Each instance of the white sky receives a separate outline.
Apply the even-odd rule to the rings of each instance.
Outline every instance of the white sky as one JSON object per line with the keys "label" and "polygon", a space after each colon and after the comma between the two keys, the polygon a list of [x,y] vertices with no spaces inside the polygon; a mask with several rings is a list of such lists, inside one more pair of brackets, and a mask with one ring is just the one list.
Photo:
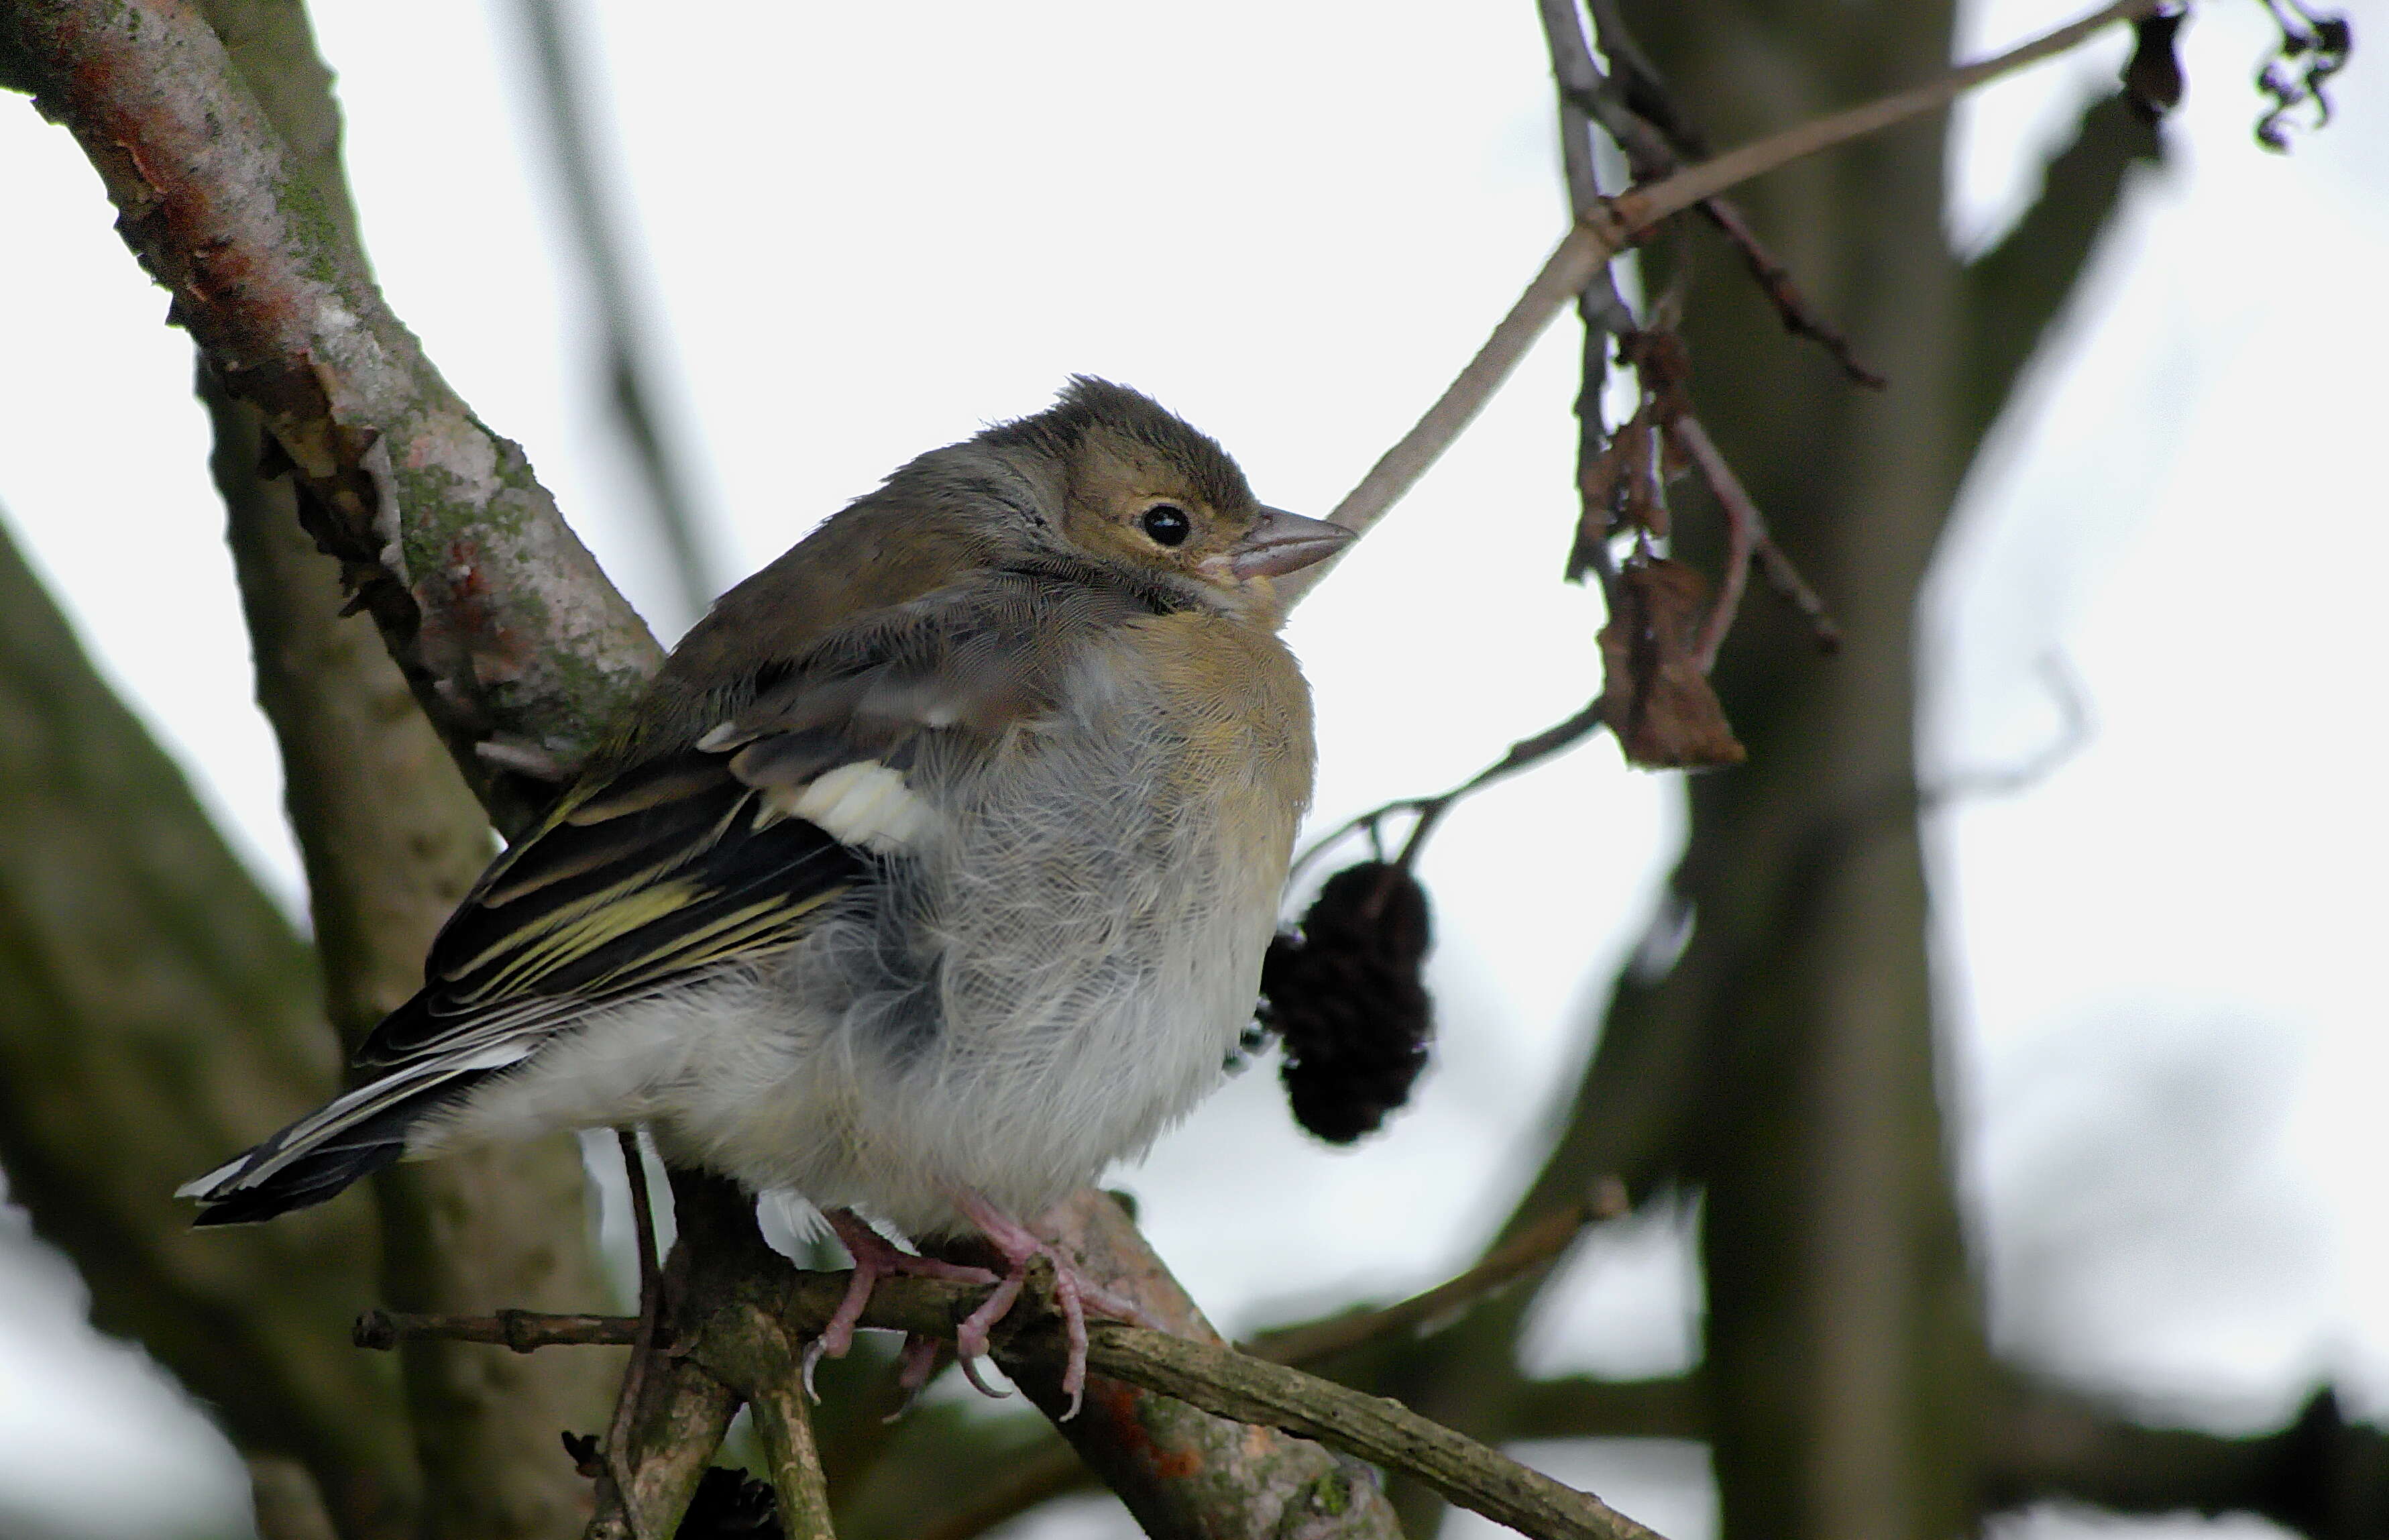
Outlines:
{"label": "white sky", "polygon": [[[2037,660],[2062,651],[2091,699],[2096,739],[2040,786],[1952,812],[1935,829],[1959,1136],[2002,1341],[2015,1353],[2240,1427],[2277,1416],[2321,1376],[2389,1410],[2389,1233],[2377,1215],[2383,1056],[2372,979],[2389,844],[2378,809],[2370,579],[2388,567],[2379,360],[2389,354],[2389,121],[2366,13],[2336,124],[2282,160],[2252,146],[2259,8],[2217,0],[2192,19],[2175,166],[2138,186],[2071,327],[1971,489],[1932,599],[1927,764],[1948,772],[2023,761],[2056,726]],[[1433,396],[1539,262],[1564,222],[1533,8],[1232,4],[1211,6],[719,4],[701,31],[672,8],[605,0],[599,32],[628,178],[723,555],[743,572],[915,451],[1036,406],[1074,369],[1137,383],[1224,440],[1271,502],[1323,512]],[[1675,789],[1598,745],[1463,807],[1433,847],[1443,1043],[1415,1108],[1359,1152],[1328,1152],[1292,1133],[1267,1067],[1236,1081],[1132,1175],[1157,1244],[1223,1325],[1429,1281],[1461,1262],[1506,1206],[1544,1111],[1573,1080],[1580,1017],[1638,926],[1679,827]],[[0,502],[109,671],[181,756],[271,887],[298,895],[271,743],[256,712],[184,340],[112,233],[96,181],[64,134],[0,101],[0,180],[19,218],[0,263]],[[368,243],[395,305],[482,417],[520,441],[619,582],[674,631],[588,371],[576,277],[557,266],[552,202],[524,148],[512,34],[472,0],[323,0],[316,16],[341,88]],[[1464,776],[1594,689],[1596,605],[1553,580],[1569,532],[1574,337],[1563,329],[1291,627],[1321,705],[1320,823]],[[22,1243],[0,1265],[0,1530],[182,1536],[237,1521],[238,1474],[185,1402],[83,1329],[70,1278]],[[1664,1373],[1695,1352],[1681,1231],[1659,1224],[1596,1249],[1529,1344],[1539,1366]],[[1954,227],[1980,240],[2030,196],[2033,165],[2121,59],[2116,41],[1984,94],[1961,112]],[[1709,1527],[1697,1453],[1603,1449],[1553,1466],[1688,1540]],[[2068,14],[2050,0],[1991,0],[1970,14],[1965,52],[2004,44]]]}

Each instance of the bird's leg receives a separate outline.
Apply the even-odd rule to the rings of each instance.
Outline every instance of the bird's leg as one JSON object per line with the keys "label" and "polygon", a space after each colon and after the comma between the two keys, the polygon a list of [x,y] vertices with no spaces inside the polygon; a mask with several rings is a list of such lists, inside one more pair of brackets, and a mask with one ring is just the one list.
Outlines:
{"label": "bird's leg", "polygon": [[1106,1315],[1155,1329],[1162,1329],[1132,1303],[1100,1286],[1060,1250],[976,1193],[959,1189],[950,1195],[958,1211],[981,1231],[1009,1264],[1003,1284],[957,1328],[956,1353],[967,1370],[973,1359],[990,1352],[989,1329],[1008,1312],[1025,1285],[1030,1264],[1041,1255],[1052,1263],[1056,1301],[1064,1320],[1067,1354],[1061,1388],[1069,1404],[1063,1420],[1078,1415],[1085,1381],[1088,1342],[1084,1311],[1090,1305]]}
{"label": "bird's leg", "polygon": [[634,1128],[623,1127],[615,1130],[624,1166],[632,1217],[639,1285],[639,1310],[635,1338],[605,1445],[607,1467],[634,1540],[642,1540],[636,1513],[631,1505],[632,1486],[628,1442],[655,1351],[661,1304],[661,1277],[658,1262],[651,1187]]}
{"label": "bird's leg", "polygon": [[892,1244],[850,1209],[828,1210],[824,1216],[855,1262],[845,1296],[822,1331],[806,1348],[802,1361],[803,1380],[808,1395],[820,1400],[813,1382],[816,1364],[824,1356],[843,1357],[851,1346],[852,1337],[880,1277],[909,1276],[983,1285],[998,1282],[997,1276],[986,1269],[956,1264],[902,1251]]}

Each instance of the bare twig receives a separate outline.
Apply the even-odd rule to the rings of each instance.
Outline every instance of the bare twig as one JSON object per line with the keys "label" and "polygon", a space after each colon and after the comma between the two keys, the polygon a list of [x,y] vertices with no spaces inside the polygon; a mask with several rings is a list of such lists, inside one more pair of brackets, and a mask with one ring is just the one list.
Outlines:
{"label": "bare twig", "polygon": [[1758,174],[1795,160],[1876,133],[1940,108],[1991,79],[2073,48],[2108,26],[2153,12],[2163,0],[2117,0],[2099,10],[1988,59],[1954,69],[1932,81],[1839,113],[1805,122],[1705,161],[1648,188],[1638,188],[1612,201],[1615,217],[1631,232],[1646,231],[1659,220]]}
{"label": "bare twig", "polygon": [[1445,793],[1393,801],[1352,818],[1314,841],[1293,863],[1292,871],[1297,877],[1324,852],[1356,831],[1366,828],[1374,834],[1382,821],[1403,813],[1418,817],[1396,862],[1400,866],[1412,866],[1430,831],[1457,802],[1484,787],[1539,763],[1574,746],[1604,725],[1599,698],[1560,724],[1514,744],[1501,759]]}
{"label": "bare twig", "polygon": [[1314,1364],[1406,1330],[1428,1331],[1436,1323],[1453,1317],[1482,1298],[1555,1260],[1590,1225],[1625,1213],[1628,1200],[1623,1187],[1613,1180],[1602,1184],[1591,1199],[1559,1209],[1493,1249],[1471,1267],[1440,1284],[1384,1308],[1265,1332],[1240,1346],[1252,1356],[1290,1367]]}
{"label": "bare twig", "polygon": [[1759,573],[1779,595],[1804,615],[1819,648],[1827,652],[1838,650],[1842,636],[1823,600],[1808,584],[1781,548],[1763,534],[1754,552]]}
{"label": "bare twig", "polygon": [[1140,1328],[1103,1323],[1092,1329],[1089,1361],[1092,1372],[1155,1390],[1238,1421],[1284,1430],[1412,1476],[1452,1502],[1528,1535],[1571,1540],[1655,1540],[1655,1533],[1599,1501],[1391,1402],[1285,1367]]}
{"label": "bare twig", "polygon": [[[1540,0],[1563,99],[1574,111],[1600,123],[1625,153],[1637,182],[1657,181],[1682,169],[1678,150],[1704,156],[1695,135],[1691,140],[1654,71],[1641,64],[1611,6],[1594,6],[1593,16],[1604,53],[1637,60],[1635,88],[1629,91],[1603,72],[1585,45],[1573,0]],[[1797,289],[1789,271],[1757,237],[1737,207],[1720,196],[1701,200],[1700,211],[1731,243],[1789,330],[1822,345],[1855,382],[1881,390],[1884,378],[1859,361],[1846,339],[1823,319]],[[1578,184],[1570,175],[1572,200]]]}
{"label": "bare twig", "polygon": [[351,1329],[351,1340],[356,1347],[385,1352],[411,1340],[445,1340],[502,1345],[520,1354],[559,1345],[632,1345],[638,1340],[639,1316],[562,1315],[512,1309],[486,1315],[434,1315],[395,1312],[375,1309],[359,1314]]}
{"label": "bare twig", "polygon": [[[1651,1540],[1653,1533],[1597,1500],[1389,1402],[1221,1346],[1116,1323],[1090,1323],[1089,1367],[1094,1376],[1155,1392],[1234,1422],[1281,1430],[1413,1475],[1456,1503],[1532,1535],[1565,1540]],[[848,1274],[787,1271],[768,1318],[754,1297],[726,1299],[686,1334],[690,1360],[720,1378],[744,1380],[746,1371],[719,1359],[726,1341],[750,1342],[767,1329],[794,1364],[792,1344],[821,1329],[844,1296]],[[987,1296],[987,1288],[904,1277],[880,1280],[861,1324],[951,1341],[959,1323]],[[1055,1398],[1067,1348],[1058,1316],[1038,1297],[1026,1297],[1001,1328],[996,1355],[1010,1375],[1044,1399]],[[360,1342],[379,1346],[410,1336],[454,1336],[475,1341],[502,1341],[488,1319],[396,1321],[386,1316],[360,1325]],[[586,1329],[555,1333],[552,1341],[595,1340]]]}
{"label": "bare twig", "polygon": [[1789,270],[1757,236],[1736,205],[1720,196],[1703,200],[1700,211],[1737,250],[1752,277],[1776,309],[1786,330],[1820,344],[1853,382],[1877,391],[1888,387],[1886,378],[1859,360],[1846,337],[1824,319],[1796,286]]}
{"label": "bare twig", "polygon": [[[1577,479],[1581,505],[1578,546],[1585,558],[1571,557],[1571,577],[1591,570],[1600,577],[1605,595],[1613,598],[1614,572],[1599,533],[1606,523],[1596,470],[1610,439],[1603,413],[1603,398],[1608,378],[1611,338],[1630,334],[1640,325],[1618,289],[1614,263],[1604,263],[1579,298],[1578,310],[1585,330],[1580,357],[1578,391],[1572,408],[1578,420]],[[1539,11],[1559,94],[1558,112],[1564,174],[1573,218],[1581,221],[1596,214],[1602,206],[1590,120],[1577,95],[1581,83],[1600,78],[1578,18],[1575,0],[1539,0]],[[1439,806],[1414,829],[1405,865],[1442,810]]]}
{"label": "bare twig", "polygon": [[[1374,1482],[1313,1443],[1270,1428],[1246,1426],[1199,1404],[1095,1377],[1088,1381],[1081,1414],[1055,1424],[1089,1468],[1118,1496],[1143,1529],[1155,1535],[1300,1534],[1340,1540],[1399,1540],[1396,1514]],[[1085,1189],[1042,1217],[1039,1227],[1076,1259],[1083,1274],[1109,1291],[1127,1296],[1175,1337],[1232,1358],[1233,1351],[1145,1245],[1120,1204],[1105,1193]],[[1006,1370],[1049,1418],[1066,1407],[1058,1392],[1059,1360],[1030,1369],[1004,1357]]]}
{"label": "bare twig", "polygon": [[1677,416],[1667,430],[1683,446],[1726,513],[1728,533],[1727,561],[1720,593],[1705,624],[1697,656],[1702,672],[1709,672],[1735,617],[1750,566],[1757,561],[1771,584],[1807,617],[1820,649],[1831,651],[1839,646],[1840,633],[1822,603],[1773,541],[1759,510],[1698,418],[1688,413]]}
{"label": "bare twig", "polygon": [[[2108,25],[2147,14],[2160,0],[2117,0],[2092,14],[1988,59],[1950,71],[1931,82],[1838,114],[1799,124],[1610,200],[1599,217],[1582,220],[1557,246],[1484,344],[1415,425],[1384,454],[1330,515],[1333,521],[1363,533],[1412,488],[1480,411],[1562,308],[1583,292],[1596,270],[1667,218],[1753,176],[1936,109],[1977,84],[2075,46]],[[1332,559],[1284,579],[1280,587],[1292,603],[1334,567]],[[1775,570],[1762,552],[1762,571],[1773,577]]]}
{"label": "bare twig", "polygon": [[1461,800],[1492,783],[1530,767],[1573,747],[1603,725],[1602,702],[1597,699],[1567,719],[1527,738],[1514,743],[1501,759],[1445,793],[1414,803],[1420,815],[1397,861],[1405,867],[1412,866],[1430,832],[1447,812]]}
{"label": "bare twig", "polygon": [[1741,482],[1695,419],[1685,416],[1670,426],[1678,439],[1694,451],[1694,458],[1726,515],[1727,549],[1719,591],[1706,620],[1693,653],[1701,674],[1711,674],[1725,639],[1734,623],[1763,525],[1760,515]]}

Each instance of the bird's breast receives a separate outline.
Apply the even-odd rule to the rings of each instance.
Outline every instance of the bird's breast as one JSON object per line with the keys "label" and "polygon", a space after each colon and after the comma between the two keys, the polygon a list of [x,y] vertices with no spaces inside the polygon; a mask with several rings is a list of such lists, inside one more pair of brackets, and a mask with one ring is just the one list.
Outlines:
{"label": "bird's breast", "polygon": [[1311,769],[1309,707],[1299,674],[1273,637],[1208,617],[1208,628],[1173,615],[1132,625],[1079,658],[1057,707],[968,771],[923,765],[943,810],[941,836],[899,876],[903,951],[917,970],[910,1007],[850,1016],[868,1035],[851,1043],[886,1089],[862,1100],[903,1120],[902,1140],[930,1143],[958,1179],[1048,1202],[1147,1144],[1212,1088],[1250,1015]]}

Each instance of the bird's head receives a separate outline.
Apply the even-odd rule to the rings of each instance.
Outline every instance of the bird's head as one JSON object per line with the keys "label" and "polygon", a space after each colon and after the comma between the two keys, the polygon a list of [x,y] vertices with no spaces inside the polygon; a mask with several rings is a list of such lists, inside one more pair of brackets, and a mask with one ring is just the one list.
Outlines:
{"label": "bird's head", "polygon": [[1065,553],[1133,573],[1205,606],[1231,613],[1274,616],[1278,603],[1271,580],[1324,559],[1349,543],[1353,533],[1335,524],[1265,507],[1257,501],[1241,469],[1215,441],[1134,390],[1081,375],[1073,379],[1053,408],[989,430],[976,440],[1024,468],[1039,487],[1047,539]]}

